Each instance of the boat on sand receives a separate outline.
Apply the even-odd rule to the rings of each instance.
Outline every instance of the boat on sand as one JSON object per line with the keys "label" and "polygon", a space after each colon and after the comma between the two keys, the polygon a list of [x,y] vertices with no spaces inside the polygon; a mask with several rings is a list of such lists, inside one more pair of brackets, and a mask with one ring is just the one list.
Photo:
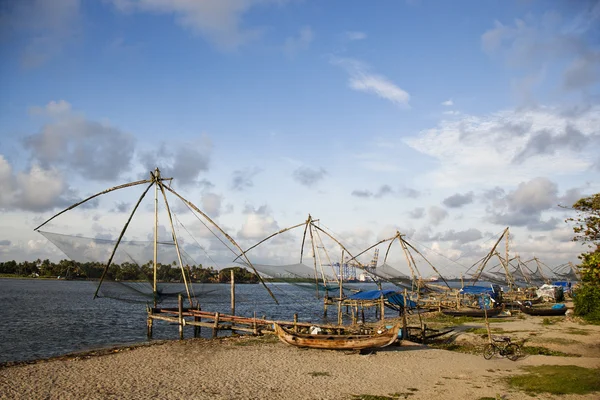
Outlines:
{"label": "boat on sand", "polygon": [[400,330],[401,324],[399,323],[390,328],[385,328],[373,334],[351,334],[347,335],[331,334],[310,334],[297,333],[274,323],[275,332],[282,342],[299,347],[308,348],[339,350],[357,350],[377,348],[382,348],[390,345],[398,339],[398,334]]}

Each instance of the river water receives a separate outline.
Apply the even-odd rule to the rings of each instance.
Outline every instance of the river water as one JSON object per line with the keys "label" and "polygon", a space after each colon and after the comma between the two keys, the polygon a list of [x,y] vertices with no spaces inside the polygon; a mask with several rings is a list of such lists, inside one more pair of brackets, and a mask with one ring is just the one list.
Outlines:
{"label": "river water", "polygon": [[[85,281],[19,279],[0,279],[0,362],[32,360],[110,346],[148,342],[146,335],[146,307],[144,303],[122,301],[109,298],[92,299],[97,282]],[[268,284],[280,304],[274,302],[262,285],[236,285],[236,315],[264,317],[271,319],[292,320],[294,313],[298,313],[300,321],[323,322],[323,302],[317,299],[314,290],[284,283]],[[193,288],[203,310],[230,314],[230,286],[226,284],[194,284]],[[162,321],[155,321],[152,340],[176,339],[178,335],[177,327]],[[179,284],[167,284],[167,291],[183,290],[183,286]],[[189,328],[183,330],[188,338],[193,335],[193,329]],[[373,284],[356,286],[365,289],[375,289]],[[331,310],[330,317],[336,318],[336,310]],[[177,306],[167,302],[162,306]],[[203,334],[210,335],[209,330],[204,329]]]}

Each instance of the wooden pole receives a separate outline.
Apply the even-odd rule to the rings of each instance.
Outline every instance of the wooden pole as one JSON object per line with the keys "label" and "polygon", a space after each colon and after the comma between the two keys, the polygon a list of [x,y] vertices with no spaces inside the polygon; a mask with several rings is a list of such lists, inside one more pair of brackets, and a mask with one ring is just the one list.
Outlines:
{"label": "wooden pole", "polygon": [[232,268],[230,272],[231,288],[231,315],[235,315],[235,278],[234,269]]}
{"label": "wooden pole", "polygon": [[219,316],[219,312],[216,312],[213,326],[212,337],[213,339],[217,337],[218,335],[218,330]]}
{"label": "wooden pole", "polygon": [[152,339],[153,320],[152,317],[152,310],[148,305],[147,307],[148,316],[147,323],[147,335],[148,339]]}
{"label": "wooden pole", "polygon": [[[201,336],[201,326],[197,325],[195,326],[194,327],[194,337],[196,337],[196,338]],[[201,322],[201,317],[199,316],[194,316],[194,321],[197,322]],[[201,311],[201,307],[199,303],[197,306],[197,310],[200,311]]]}
{"label": "wooden pole", "polygon": [[408,306],[407,299],[407,291],[408,290],[404,289],[404,306],[403,319],[402,338],[404,340],[408,338],[407,320],[406,316],[407,312],[407,304]]}
{"label": "wooden pole", "polygon": [[483,300],[483,304],[485,320],[486,330],[487,330],[488,338],[489,343],[492,343],[492,338],[491,331],[488,318],[487,312],[487,308],[485,302],[485,295],[482,295]]}
{"label": "wooden pole", "polygon": [[153,261],[153,287],[154,307],[157,307],[157,259],[158,237],[158,180],[160,177],[160,172],[157,166],[153,177],[155,188],[155,200],[154,215],[155,221],[154,228],[154,238]]}
{"label": "wooden pole", "polygon": [[183,297],[180,293],[178,296],[178,305],[179,335],[179,340],[183,340],[184,336],[183,327],[184,329],[183,309]]}
{"label": "wooden pole", "polygon": [[256,316],[256,311],[254,311],[253,326],[253,331],[254,335],[258,335],[257,325]]}
{"label": "wooden pole", "polygon": [[294,315],[294,332],[298,333],[298,325],[297,327],[298,319],[298,315],[296,312]]}

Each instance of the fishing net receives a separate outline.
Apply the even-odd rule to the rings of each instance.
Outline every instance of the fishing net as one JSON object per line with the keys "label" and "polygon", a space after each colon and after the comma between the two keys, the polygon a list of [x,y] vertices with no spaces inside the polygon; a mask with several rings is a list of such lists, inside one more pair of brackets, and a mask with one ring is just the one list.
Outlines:
{"label": "fishing net", "polygon": [[[134,302],[145,302],[154,300],[153,289],[153,267],[154,245],[153,241],[121,241],[115,249],[118,240],[82,237],[43,231],[38,231],[63,252],[70,259],[76,262],[70,274],[71,277],[98,280],[102,277],[107,262],[114,250],[115,252],[98,293],[98,297],[105,297]],[[183,282],[183,273],[178,263],[178,256],[174,242],[157,242],[157,302],[186,293],[183,288],[167,288],[165,282]],[[182,250],[180,251],[186,277],[188,280],[197,273],[199,265],[189,254]]]}

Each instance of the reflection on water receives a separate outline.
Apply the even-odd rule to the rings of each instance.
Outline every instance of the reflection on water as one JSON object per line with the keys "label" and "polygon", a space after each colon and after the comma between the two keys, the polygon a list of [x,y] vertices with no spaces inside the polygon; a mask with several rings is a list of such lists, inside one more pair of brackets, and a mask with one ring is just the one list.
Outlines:
{"label": "reflection on water", "polygon": [[[0,279],[0,362],[30,360],[49,357],[84,350],[114,345],[146,342],[146,306],[142,303],[125,302],[107,298],[93,299],[96,282],[81,281]],[[262,285],[236,285],[236,314],[250,317],[254,316],[277,320],[291,320],[295,312],[301,321],[323,322],[323,304],[310,287],[303,288],[286,284],[270,284],[270,288],[281,304],[276,305]],[[228,284],[194,284],[193,289],[203,310],[224,313],[230,313],[230,288]],[[177,327],[156,320],[153,330],[153,340],[174,339],[178,337]],[[167,284],[169,292],[183,290],[183,284]],[[351,285],[356,288],[375,289],[372,285]],[[187,338],[193,336],[193,329],[184,329]],[[336,313],[333,309],[329,318],[336,318]],[[162,304],[166,306],[177,306],[174,302]],[[203,329],[203,335],[210,335],[209,330]]]}

